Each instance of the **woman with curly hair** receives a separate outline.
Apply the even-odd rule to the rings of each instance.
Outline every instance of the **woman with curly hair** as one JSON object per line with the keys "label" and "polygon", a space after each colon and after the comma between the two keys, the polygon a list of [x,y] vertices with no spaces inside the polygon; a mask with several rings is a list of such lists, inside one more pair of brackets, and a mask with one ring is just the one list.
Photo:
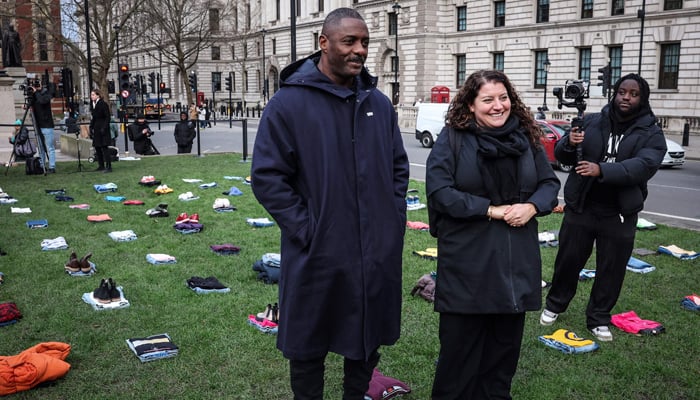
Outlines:
{"label": "woman with curly hair", "polygon": [[518,362],[526,312],[539,310],[541,306],[541,264],[536,216],[548,215],[556,204],[560,183],[553,171],[540,144],[541,131],[506,75],[495,70],[480,70],[470,75],[451,103],[446,116],[446,123],[427,160],[426,185],[431,232],[438,240],[438,265],[434,308],[440,315],[439,335],[441,347],[432,392],[432,399],[509,399],[511,384]]}

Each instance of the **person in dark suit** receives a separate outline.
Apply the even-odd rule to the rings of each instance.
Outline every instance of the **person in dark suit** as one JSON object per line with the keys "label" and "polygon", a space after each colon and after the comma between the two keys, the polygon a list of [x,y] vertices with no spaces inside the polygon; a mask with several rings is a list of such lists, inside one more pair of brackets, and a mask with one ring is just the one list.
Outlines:
{"label": "person in dark suit", "polygon": [[98,167],[95,171],[102,171],[106,173],[112,172],[111,163],[111,158],[108,147],[111,143],[110,126],[110,112],[109,107],[103,99],[102,92],[98,89],[93,89],[90,95],[93,105],[92,118],[90,124],[90,136],[92,139],[98,163]]}

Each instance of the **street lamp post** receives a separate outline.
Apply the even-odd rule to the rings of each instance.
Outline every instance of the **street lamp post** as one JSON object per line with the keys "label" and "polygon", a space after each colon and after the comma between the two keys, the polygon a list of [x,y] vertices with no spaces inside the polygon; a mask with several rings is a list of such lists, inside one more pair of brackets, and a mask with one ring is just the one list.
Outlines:
{"label": "street lamp post", "polygon": [[548,74],[551,63],[547,57],[544,62],[544,69],[545,73],[544,78],[544,93],[543,104],[541,108],[543,112],[549,111],[547,105],[546,100],[547,96],[547,92]]}
{"label": "street lamp post", "polygon": [[263,84],[263,104],[266,104],[267,101],[268,85],[267,70],[266,72],[265,62],[266,54],[265,45],[266,29],[263,28],[260,32],[262,35],[262,62]]}
{"label": "street lamp post", "polygon": [[395,0],[392,9],[394,10],[395,20],[395,62],[394,69],[394,88],[393,101],[394,105],[398,105],[400,96],[400,85],[398,79],[399,62],[398,45],[399,13],[401,6],[397,0]]}
{"label": "street lamp post", "polygon": [[[128,144],[128,135],[124,134],[126,131],[126,118],[124,108],[124,99],[121,95],[121,87],[118,91],[115,87],[115,92],[119,100],[118,118],[120,122],[121,126],[121,132],[124,137],[124,146],[126,155],[128,156],[129,145]],[[119,38],[119,34],[121,27],[119,24],[112,26],[115,31],[116,47],[117,69],[119,74],[120,59],[119,54],[120,45]],[[119,80],[117,78],[117,83]]]}

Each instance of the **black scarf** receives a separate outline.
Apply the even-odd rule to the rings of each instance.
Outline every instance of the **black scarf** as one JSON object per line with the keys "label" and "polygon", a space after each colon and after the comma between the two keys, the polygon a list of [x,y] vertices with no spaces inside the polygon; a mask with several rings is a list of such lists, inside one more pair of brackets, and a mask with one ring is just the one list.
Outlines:
{"label": "black scarf", "polygon": [[479,169],[487,191],[493,205],[511,204],[520,202],[521,187],[518,174],[518,161],[520,157],[529,147],[529,141],[517,118],[511,115],[503,126],[498,128],[487,128],[478,126],[473,121],[467,128],[467,132],[474,134],[477,140],[477,152]]}

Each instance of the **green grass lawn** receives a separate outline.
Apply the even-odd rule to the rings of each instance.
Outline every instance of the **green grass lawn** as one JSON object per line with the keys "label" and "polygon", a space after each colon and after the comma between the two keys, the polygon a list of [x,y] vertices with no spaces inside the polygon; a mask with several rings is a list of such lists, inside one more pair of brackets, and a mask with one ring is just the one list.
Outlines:
{"label": "green grass lawn", "polygon": [[[184,156],[154,157],[113,163],[113,174],[77,172],[77,163],[58,163],[58,174],[46,176],[25,176],[23,166],[9,168],[9,174],[0,176],[0,188],[20,201],[13,206],[31,208],[32,214],[11,214],[9,205],[0,205],[0,247],[9,254],[0,258],[0,271],[5,274],[5,282],[0,288],[0,302],[16,302],[25,317],[17,324],[0,328],[0,355],[13,355],[40,342],[55,341],[71,343],[70,372],[57,382],[15,395],[16,399],[292,399],[288,381],[288,365],[275,346],[275,337],[256,331],[246,323],[248,314],[259,312],[277,299],[277,286],[260,282],[250,266],[266,252],[279,252],[279,228],[250,228],[245,218],[269,216],[256,201],[249,186],[223,176],[248,176],[250,167],[238,154],[218,154],[202,157]],[[664,255],[643,258],[658,268],[646,276],[629,273],[615,312],[634,310],[643,318],[663,322],[668,332],[656,337],[635,337],[613,328],[614,342],[602,343],[598,352],[581,355],[566,355],[541,345],[536,338],[563,326],[587,338],[584,311],[592,281],[582,282],[573,303],[553,327],[541,327],[536,313],[528,314],[519,368],[512,387],[515,399],[606,399],[643,400],[700,398],[699,316],[678,306],[683,296],[700,291],[699,260],[683,261]],[[414,391],[407,399],[429,399],[438,347],[437,317],[430,304],[409,294],[419,276],[436,269],[436,262],[411,254],[437,244],[427,232],[406,231],[404,254],[402,336],[397,345],[381,349],[380,371],[408,383]],[[177,357],[142,364],[128,348],[125,339],[168,332],[181,351]],[[655,231],[638,231],[636,247],[655,249],[660,245],[675,244],[685,249],[700,250],[700,236],[696,232],[661,226]],[[81,300],[82,294],[93,290],[108,276],[122,286],[131,306],[120,310],[95,311]],[[63,270],[72,249],[81,257],[91,251],[99,273],[92,277],[69,277]],[[228,294],[198,295],[186,288],[185,281],[192,276],[214,276],[232,289]],[[326,399],[341,398],[342,360],[333,354],[328,357]],[[172,228],[176,217],[180,212],[198,213],[205,230],[198,234],[182,235]],[[216,214],[211,205],[233,185],[245,194],[229,198],[238,211]],[[153,175],[175,191],[161,197],[137,183],[143,175]],[[90,203],[90,210],[76,210],[46,194],[44,190],[63,188],[78,203]],[[239,256],[220,256],[209,250],[209,244],[231,243],[242,247]],[[41,251],[41,240],[64,236],[71,250]],[[146,253],[166,253],[177,257],[176,265],[151,265],[145,259]],[[542,249],[543,276],[550,278],[557,248]],[[108,232],[131,229],[138,235],[137,241],[120,243],[110,240]],[[149,218],[144,212],[162,202],[169,204],[170,218]],[[144,206],[128,206],[104,200],[107,194],[145,201]],[[560,228],[561,214],[540,219],[540,231]],[[115,182],[119,188],[116,193],[98,194],[92,184]],[[219,183],[217,188],[200,189],[198,184],[182,182],[184,177]],[[48,229],[27,229],[27,219],[45,219],[50,223]],[[86,221],[87,215],[109,213],[113,222],[93,223]],[[428,222],[426,209],[409,212],[408,220]],[[201,199],[183,203],[176,196],[189,190]],[[412,181],[411,185],[425,202],[424,183]]]}

